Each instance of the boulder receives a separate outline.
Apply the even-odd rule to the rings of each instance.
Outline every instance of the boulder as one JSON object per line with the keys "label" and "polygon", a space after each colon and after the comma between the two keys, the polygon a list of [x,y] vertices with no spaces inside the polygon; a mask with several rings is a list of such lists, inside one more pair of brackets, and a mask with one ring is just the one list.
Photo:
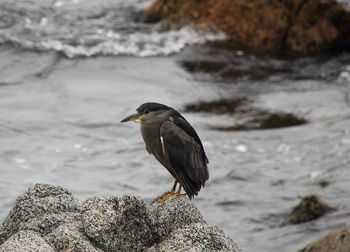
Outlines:
{"label": "boulder", "polygon": [[82,220],[84,231],[91,240],[100,247],[107,251],[142,251],[146,248],[151,246],[155,241],[151,222],[146,204],[138,197],[126,195],[120,199],[116,197],[96,197],[86,200],[83,205]]}
{"label": "boulder", "polygon": [[188,199],[184,197],[180,197],[172,200],[168,200],[161,204],[157,203],[153,204],[150,209],[150,217],[152,221],[154,229],[156,235],[158,240],[162,241],[165,239],[174,231],[195,223],[199,223],[206,224],[200,212]]}
{"label": "boulder", "polygon": [[256,53],[299,55],[312,54],[331,50],[350,49],[350,12],[348,6],[335,0],[310,1],[300,0],[278,0],[274,1],[258,0],[252,1],[242,0],[157,0],[145,11],[146,21],[153,22],[161,21],[176,29],[185,26],[191,26],[199,28],[208,27],[214,27],[226,33],[228,37],[228,44],[235,49],[242,49]]}
{"label": "boulder", "polygon": [[324,202],[314,195],[309,195],[311,196],[304,197],[299,204],[295,207],[293,209],[289,215],[288,214],[287,220],[281,225],[296,224],[303,223],[317,219],[321,217],[327,213],[334,210],[334,209],[330,207]]}
{"label": "boulder", "polygon": [[37,233],[33,231],[21,231],[11,236],[8,240],[0,246],[0,251],[7,252],[15,251],[16,252],[55,252],[55,250]]}
{"label": "boulder", "polygon": [[39,251],[89,252],[118,251],[230,251],[236,252],[240,251],[238,245],[218,228],[207,224],[199,211],[188,198],[184,197],[168,200],[164,203],[155,203],[149,206],[137,196],[126,195],[122,197],[103,196],[93,197],[82,203],[73,197],[67,189],[57,186],[42,184],[36,184],[28,189],[24,194],[18,197],[13,208],[0,228],[0,251],[16,251],[20,252]]}
{"label": "boulder", "polygon": [[99,248],[95,247],[91,241],[88,238],[80,227],[81,226],[79,222],[75,222],[67,224],[66,223],[59,226],[46,236],[45,237],[49,244],[52,244],[56,251],[71,252],[103,252],[103,250]]}
{"label": "boulder", "polygon": [[210,251],[224,251],[237,252],[241,251],[237,244],[220,230],[216,227],[211,226],[204,223],[194,223],[179,229],[171,233],[167,239],[160,243],[146,250],[148,252],[160,252],[164,251],[171,252]]}
{"label": "boulder", "polygon": [[43,184],[36,184],[31,187],[22,195],[18,197],[13,208],[0,227],[0,244],[2,243],[11,236],[21,230],[32,230],[40,233],[44,235],[52,231],[52,229],[65,222],[70,222],[75,219],[77,214],[79,214],[81,207],[81,202],[72,196],[72,195],[68,190],[58,186]]}
{"label": "boulder", "polygon": [[235,124],[226,126],[214,125],[210,126],[211,129],[222,131],[233,131],[267,129],[271,129],[295,126],[306,124],[308,120],[290,113],[286,113],[281,111],[270,111],[254,106],[252,101],[244,97],[233,97],[231,98],[226,98],[210,101],[200,101],[186,105],[184,109],[187,112],[202,112],[216,114],[226,114],[231,116],[236,122]]}
{"label": "boulder", "polygon": [[313,242],[305,247],[299,252],[330,252],[328,251],[337,252],[349,252],[350,250],[350,230],[348,229],[339,229],[337,230],[331,231],[331,232],[317,240],[318,241]]}

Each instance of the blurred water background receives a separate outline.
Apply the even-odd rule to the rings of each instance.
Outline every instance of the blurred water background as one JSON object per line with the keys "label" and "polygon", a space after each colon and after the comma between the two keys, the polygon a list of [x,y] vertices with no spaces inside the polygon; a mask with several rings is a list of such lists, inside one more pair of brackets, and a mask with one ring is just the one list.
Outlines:
{"label": "blurred water background", "polygon": [[[0,221],[5,218],[16,197],[29,186],[37,182],[57,184],[66,187],[82,200],[95,195],[110,195],[137,194],[149,201],[170,188],[173,182],[167,171],[146,153],[137,124],[120,124],[119,120],[132,113],[142,102],[155,101],[167,104],[182,111],[186,104],[201,100],[208,101],[226,97],[244,96],[254,101],[255,106],[274,111],[290,112],[311,122],[302,126],[268,130],[238,131],[215,131],[210,127],[231,124],[233,119],[227,115],[215,115],[203,113],[184,113],[185,117],[194,125],[203,142],[210,161],[210,180],[194,201],[210,224],[217,225],[230,235],[246,251],[296,251],[328,231],[348,225],[350,220],[350,168],[350,96],[350,55],[346,53],[288,60],[256,57],[242,52],[229,52],[215,43],[226,37],[218,32],[200,32],[187,28],[171,32],[161,25],[143,23],[142,10],[150,4],[151,0],[106,0],[102,1],[82,0],[32,0],[24,1],[0,0]],[[303,224],[280,227],[287,213],[299,202],[300,197],[315,194],[338,210],[318,220]],[[206,71],[200,67],[207,62],[225,64],[219,71]]]}

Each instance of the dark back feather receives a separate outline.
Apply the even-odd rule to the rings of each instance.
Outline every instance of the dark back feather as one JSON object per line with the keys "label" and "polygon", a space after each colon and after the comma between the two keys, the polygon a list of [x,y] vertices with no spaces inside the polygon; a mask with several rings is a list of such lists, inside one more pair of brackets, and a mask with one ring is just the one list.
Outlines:
{"label": "dark back feather", "polygon": [[171,107],[174,120],[174,123],[184,130],[188,135],[194,138],[196,142],[200,145],[201,149],[201,153],[203,160],[205,160],[206,163],[209,163],[209,161],[205,153],[203,145],[198,135],[194,129],[180,113],[174,109],[173,110]]}

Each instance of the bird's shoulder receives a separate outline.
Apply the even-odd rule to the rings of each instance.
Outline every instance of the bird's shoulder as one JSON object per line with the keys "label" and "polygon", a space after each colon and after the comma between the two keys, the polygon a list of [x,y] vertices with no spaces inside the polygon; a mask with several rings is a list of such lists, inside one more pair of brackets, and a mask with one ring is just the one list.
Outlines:
{"label": "bird's shoulder", "polygon": [[197,143],[201,143],[201,141],[199,138],[199,137],[194,129],[190,124],[180,113],[175,110],[170,114],[168,122],[169,121],[174,124],[182,130],[189,136],[193,138]]}

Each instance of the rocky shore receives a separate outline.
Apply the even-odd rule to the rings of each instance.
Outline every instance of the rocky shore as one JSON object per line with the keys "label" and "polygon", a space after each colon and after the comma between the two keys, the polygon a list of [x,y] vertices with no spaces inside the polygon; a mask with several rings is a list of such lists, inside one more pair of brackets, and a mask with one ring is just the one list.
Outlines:
{"label": "rocky shore", "polygon": [[228,46],[235,48],[263,54],[267,53],[271,54],[298,55],[313,54],[322,52],[346,49],[350,49],[350,14],[348,6],[344,3],[334,0],[313,1],[301,0],[273,1],[257,0],[253,1],[241,0],[185,0],[179,1],[157,0],[145,12],[146,20],[150,22],[157,22],[161,21],[173,28],[179,28],[184,26],[203,27],[207,28],[214,27],[226,33],[228,37]]}
{"label": "rocky shore", "polygon": [[63,251],[88,252],[117,251],[146,251],[150,252],[165,251],[241,251],[237,244],[220,229],[206,223],[198,209],[185,197],[169,200],[161,204],[156,203],[149,206],[142,200],[136,196],[126,195],[121,198],[103,196],[93,197],[81,202],[72,195],[68,190],[58,186],[43,184],[35,184],[22,195],[18,197],[13,208],[0,227],[0,251],[37,252]]}

